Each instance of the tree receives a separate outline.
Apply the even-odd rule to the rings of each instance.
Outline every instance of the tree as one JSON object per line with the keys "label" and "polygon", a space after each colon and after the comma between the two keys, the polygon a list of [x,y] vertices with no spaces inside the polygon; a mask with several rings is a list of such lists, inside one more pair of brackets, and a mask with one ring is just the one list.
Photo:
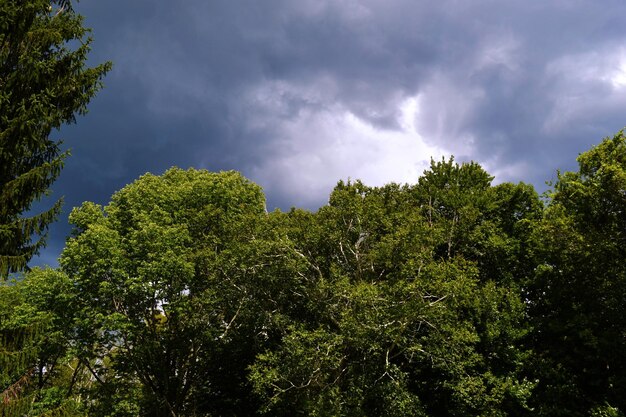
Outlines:
{"label": "tree", "polygon": [[8,273],[23,270],[30,259],[45,243],[46,229],[59,213],[62,200],[57,201],[47,211],[25,218],[33,203],[45,195],[59,174],[67,153],[61,150],[61,141],[52,137],[52,132],[65,124],[75,122],[76,114],[85,114],[87,104],[101,87],[101,80],[112,65],[107,63],[91,68],[85,67],[90,45],[89,30],[83,27],[81,16],[75,13],[68,0],[8,0],[0,2],[0,277],[6,277]]}
{"label": "tree", "polygon": [[[538,199],[531,187],[508,184],[491,186],[491,177],[476,164],[455,164],[452,160],[434,164],[417,186],[388,185],[378,188],[340,182],[330,196],[329,204],[316,213],[300,210],[266,213],[261,189],[237,173],[171,169],[159,177],[148,173],[116,193],[106,207],[87,202],[69,215],[74,228],[61,257],[61,271],[38,270],[28,273],[22,289],[23,305],[33,306],[33,317],[47,316],[61,343],[35,343],[38,369],[73,369],[71,378],[42,378],[57,383],[58,391],[70,396],[81,386],[82,402],[46,401],[55,407],[76,404],[90,415],[131,416],[253,415],[259,412],[274,415],[382,416],[427,415],[524,415],[529,412],[526,401],[534,385],[522,372],[528,353],[520,342],[528,331],[520,282],[526,282],[525,223],[536,215]],[[44,381],[34,392],[52,392]],[[88,372],[90,377],[80,384],[73,382]],[[65,352],[65,361],[58,361],[55,352]]]}
{"label": "tree", "polygon": [[429,224],[436,224],[443,234],[437,252],[439,256],[449,259],[460,254],[464,259],[477,262],[483,280],[505,281],[509,284],[519,284],[526,281],[532,268],[528,263],[525,256],[527,237],[531,223],[541,217],[542,205],[536,192],[531,185],[506,183],[491,186],[493,178],[481,166],[474,162],[458,164],[452,158],[447,161],[431,162],[431,167],[419,180],[418,184],[412,188],[412,193]]}
{"label": "tree", "polygon": [[0,416],[25,415],[34,416],[43,415],[77,415],[80,401],[78,388],[85,380],[85,373],[70,354],[68,340],[71,324],[71,299],[72,293],[69,280],[60,271],[35,269],[22,280],[10,283],[4,282],[0,283],[0,359]]}
{"label": "tree", "polygon": [[519,265],[520,249],[519,226],[537,214],[541,207],[532,188],[522,184],[491,187],[491,177],[475,163],[458,165],[451,160],[433,164],[415,187],[390,185],[373,189],[361,183],[339,183],[330,196],[329,204],[313,214],[295,210],[287,214],[284,231],[308,266],[302,274],[302,287],[297,289],[300,308],[285,315],[281,342],[260,354],[250,370],[256,393],[265,400],[263,411],[271,415],[293,415],[295,409],[304,415],[334,416],[519,415],[530,412],[525,404],[535,383],[524,378],[522,365],[528,354],[519,343],[528,331],[520,289],[515,281],[528,274],[520,268],[507,274],[508,265]]}
{"label": "tree", "polygon": [[626,410],[626,361],[623,353],[626,349],[626,317],[623,312],[626,298],[626,241],[626,138],[622,130],[578,157],[579,168],[577,172],[560,173],[549,196],[549,205],[534,232],[534,250],[537,266],[529,297],[530,310],[535,327],[533,342],[537,355],[535,363],[540,382],[534,400],[541,414],[553,416],[622,415]]}
{"label": "tree", "polygon": [[94,379],[98,381],[99,400],[92,415],[127,415],[118,408],[118,404],[135,404],[135,415],[158,416],[214,415],[252,415],[257,405],[246,378],[248,366],[252,364],[261,344],[270,339],[272,324],[268,313],[279,300],[279,290],[288,293],[294,287],[281,280],[294,280],[297,274],[282,267],[289,252],[266,223],[268,219],[262,189],[235,172],[211,173],[206,171],[171,169],[161,176],[146,174],[114,195],[110,204],[103,208],[92,203],[85,203],[69,215],[75,229],[61,257],[61,265],[76,292],[74,345],[82,362],[91,368]]}

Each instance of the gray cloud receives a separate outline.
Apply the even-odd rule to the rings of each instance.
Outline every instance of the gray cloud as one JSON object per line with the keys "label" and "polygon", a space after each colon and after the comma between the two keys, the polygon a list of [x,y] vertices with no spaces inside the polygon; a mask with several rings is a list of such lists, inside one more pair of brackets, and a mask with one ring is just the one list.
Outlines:
{"label": "gray cloud", "polygon": [[[572,169],[577,154],[626,124],[622,111],[626,102],[626,30],[618,19],[626,13],[626,4],[620,1],[595,2],[578,0],[522,1],[311,0],[163,1],[83,1],[77,7],[94,31],[92,62],[114,60],[115,68],[105,81],[106,87],[90,106],[91,114],[61,132],[73,154],[54,190],[66,196],[67,210],[85,200],[106,203],[113,192],[145,172],[160,173],[172,165],[239,170],[266,188],[270,208],[296,204],[314,208],[324,203],[335,180],[349,176],[373,183],[414,180],[431,156],[453,153],[460,159],[474,159],[484,164],[499,180],[530,181],[539,186],[554,176],[555,168]],[[51,231],[51,246],[41,259],[54,259],[68,230],[63,218]]]}

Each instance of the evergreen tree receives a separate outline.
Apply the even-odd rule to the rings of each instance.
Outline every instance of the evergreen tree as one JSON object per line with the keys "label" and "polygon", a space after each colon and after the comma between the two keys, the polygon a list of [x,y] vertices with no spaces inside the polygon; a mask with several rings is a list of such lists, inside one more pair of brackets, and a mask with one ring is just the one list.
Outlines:
{"label": "evergreen tree", "polygon": [[85,113],[87,104],[101,86],[100,80],[110,68],[110,62],[88,69],[86,65],[91,39],[80,15],[76,14],[68,0],[8,0],[0,2],[0,277],[6,277],[8,273],[23,270],[30,259],[45,243],[46,229],[59,213],[62,201],[56,201],[48,210],[30,217],[25,217],[34,202],[44,196],[60,172],[67,153],[61,150],[61,141],[50,137],[53,130],[57,130],[64,124],[75,122],[75,115]]}

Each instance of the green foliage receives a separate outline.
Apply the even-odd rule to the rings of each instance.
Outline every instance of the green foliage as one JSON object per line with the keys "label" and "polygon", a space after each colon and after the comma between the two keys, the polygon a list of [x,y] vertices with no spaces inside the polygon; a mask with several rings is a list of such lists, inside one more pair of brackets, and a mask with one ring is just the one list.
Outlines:
{"label": "green foliage", "polygon": [[[393,184],[380,188],[371,188],[359,183],[339,183],[331,195],[328,205],[313,215],[294,210],[286,216],[288,237],[294,242],[296,251],[310,266],[303,277],[304,288],[300,290],[307,302],[296,314],[286,314],[292,324],[285,327],[281,344],[262,353],[250,369],[255,390],[264,400],[264,411],[271,415],[292,415],[294,408],[307,415],[505,415],[524,412],[533,384],[520,375],[527,352],[521,349],[519,341],[527,332],[524,307],[513,279],[523,273],[518,269],[501,276],[522,246],[517,235],[518,223],[538,215],[541,208],[537,197],[526,185],[491,188],[491,178],[475,164],[457,165],[451,160],[434,164],[416,187],[401,187]],[[485,248],[485,237],[511,247],[508,258],[493,256]],[[492,204],[494,197],[510,203],[516,210]]]}
{"label": "green foliage", "polygon": [[538,216],[541,206],[535,192],[525,184],[490,186],[491,177],[475,164],[457,165],[452,160],[434,163],[421,182],[411,187],[392,184],[379,188],[340,182],[330,196],[329,205],[314,213],[294,209],[288,213],[265,213],[262,190],[236,173],[172,169],[160,177],[148,174],[116,193],[106,208],[88,202],[70,214],[74,228],[60,262],[71,284],[71,328],[66,330],[76,356],[97,383],[85,391],[91,400],[90,413],[100,415],[144,415],[249,414],[291,415],[295,412],[319,416],[438,415],[518,415],[528,411],[526,403],[534,385],[521,374],[528,353],[518,343],[528,332],[519,284],[529,275],[523,255],[526,235],[523,224]]}
{"label": "green foliage", "polygon": [[590,417],[619,417],[624,416],[618,409],[609,405],[604,405],[602,406],[598,406],[591,410]]}
{"label": "green foliage", "polygon": [[88,103],[101,86],[100,80],[111,66],[107,63],[93,68],[85,67],[90,44],[89,31],[82,26],[82,18],[73,11],[68,1],[33,0],[21,1],[8,0],[0,2],[0,278],[11,272],[23,270],[30,259],[45,243],[45,231],[60,211],[60,199],[48,210],[30,217],[23,217],[34,202],[44,196],[60,172],[67,152],[62,152],[59,140],[51,138],[52,129],[58,130],[63,124],[75,122],[75,114],[84,114]]}
{"label": "green foliage", "polygon": [[61,259],[62,268],[71,277],[76,295],[76,344],[79,348],[78,356],[96,364],[92,371],[104,390],[117,393],[115,401],[133,402],[132,398],[121,399],[122,391],[116,387],[120,378],[140,388],[137,401],[143,415],[189,415],[210,413],[225,409],[246,410],[250,401],[245,398],[245,368],[255,355],[254,339],[262,329],[264,316],[257,313],[255,294],[264,291],[255,280],[257,268],[269,269],[280,255],[280,249],[263,240],[263,232],[257,224],[266,216],[263,195],[260,188],[234,172],[212,173],[204,171],[172,169],[160,177],[147,174],[114,195],[110,204],[103,208],[87,203],[72,212],[70,219],[76,226]]}
{"label": "green foliage", "polygon": [[536,400],[545,410],[543,415],[587,415],[592,412],[603,416],[599,410],[626,410],[626,362],[622,353],[626,348],[626,320],[622,311],[626,294],[626,177],[626,137],[620,132],[578,157],[579,171],[560,174],[550,196],[551,200],[544,217],[534,232],[534,244],[538,266],[531,288],[531,312],[536,328],[534,339],[538,376],[542,381]]}
{"label": "green foliage", "polygon": [[75,387],[79,378],[75,361],[69,354],[67,312],[72,291],[67,278],[58,271],[37,269],[19,281],[10,283],[3,283],[0,287],[0,331],[2,335],[0,357],[0,413],[7,416],[18,415],[38,416],[43,415],[82,415]]}
{"label": "green foliage", "polygon": [[52,134],[84,112],[111,64],[86,67],[91,38],[68,0],[0,1],[0,332],[0,416],[129,416],[264,415],[279,416],[623,416],[626,409],[626,314],[626,138],[622,131],[578,157],[579,171],[560,173],[544,207],[532,186],[521,183],[492,185],[493,177],[475,163],[456,164],[453,159],[434,161],[416,185],[369,187],[360,182],[338,182],[326,206],[315,213],[302,210],[266,213],[263,191],[237,173],[171,169],[161,176],[147,174],[116,193],[105,207],[88,202],[71,212],[72,234],[61,257],[61,270],[36,269],[7,282],[8,274],[23,271],[31,258],[45,243],[46,229],[59,213],[60,200],[43,213],[25,217],[59,175],[66,154]]}
{"label": "green foliage", "polygon": [[579,157],[580,172],[560,174],[545,208],[532,187],[524,183],[491,185],[492,177],[475,163],[457,164],[452,159],[433,162],[416,185],[369,187],[358,181],[338,183],[325,206],[315,213],[296,209],[266,213],[262,190],[235,172],[170,169],[160,177],[148,173],[116,193],[105,207],[87,202],[72,212],[73,230],[61,257],[61,270],[35,270],[0,288],[0,333],[4,335],[0,380],[4,398],[12,394],[11,413],[21,415],[184,416],[202,415],[343,416],[621,416],[626,406],[625,318],[622,313],[626,292],[626,215],[626,139],[621,132]]}

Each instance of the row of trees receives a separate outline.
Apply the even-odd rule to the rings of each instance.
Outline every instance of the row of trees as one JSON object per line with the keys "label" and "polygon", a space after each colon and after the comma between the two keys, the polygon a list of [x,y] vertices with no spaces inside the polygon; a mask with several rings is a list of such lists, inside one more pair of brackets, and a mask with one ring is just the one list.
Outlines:
{"label": "row of trees", "polygon": [[[626,137],[620,132],[579,157],[580,171],[561,174],[543,202],[529,184],[492,184],[492,177],[476,163],[456,164],[452,159],[434,162],[415,185],[370,187],[358,182],[338,182],[326,205],[314,213],[297,209],[266,213],[262,189],[235,172],[211,173],[207,171],[172,169],[161,176],[146,174],[114,195],[106,208],[87,202],[69,216],[74,228],[61,257],[59,269],[32,270],[20,281],[0,288],[0,325],[3,335],[24,327],[34,330],[13,340],[19,359],[3,365],[4,402],[25,408],[21,415],[56,414],[118,416],[237,416],[261,414],[275,416],[621,416],[626,408],[625,322],[623,308],[626,292]],[[11,395],[28,401],[11,402]]]}
{"label": "row of trees", "polygon": [[338,183],[325,206],[315,213],[302,210],[266,213],[262,190],[238,174],[174,169],[161,176],[147,175],[116,193],[106,208],[87,202],[72,212],[73,229],[57,269],[36,269],[7,282],[9,274],[25,270],[29,260],[45,243],[46,228],[59,212],[60,202],[28,218],[33,202],[44,195],[61,170],[65,154],[50,133],[86,110],[110,64],[86,68],[90,38],[68,0],[9,0],[0,2],[0,278],[0,416],[73,415],[120,416],[270,415],[355,416],[620,416],[624,414],[626,320],[622,311],[626,296],[626,139],[622,131],[579,157],[579,172],[562,173],[543,202],[528,184],[492,184],[492,177],[475,163],[457,165],[453,160],[434,162],[414,186],[369,187],[359,182]]}

